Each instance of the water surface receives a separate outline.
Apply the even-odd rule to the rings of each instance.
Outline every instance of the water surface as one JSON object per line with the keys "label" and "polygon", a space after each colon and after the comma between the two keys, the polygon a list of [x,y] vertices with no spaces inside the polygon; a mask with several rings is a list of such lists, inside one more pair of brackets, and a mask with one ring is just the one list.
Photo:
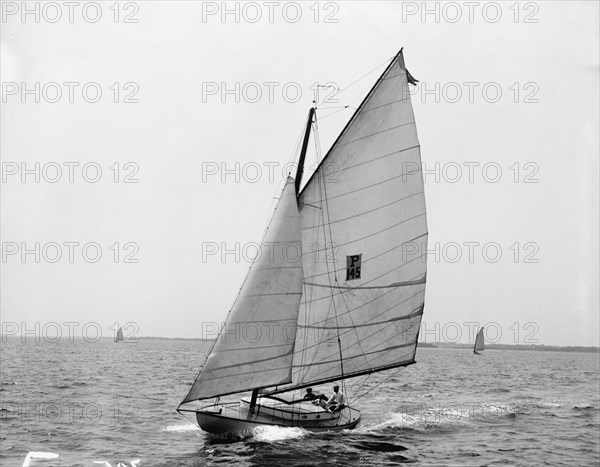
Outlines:
{"label": "water surface", "polygon": [[[426,466],[537,465],[596,466],[600,463],[599,444],[600,429],[599,354],[591,353],[486,350],[479,358],[464,350],[419,348],[415,366],[372,375],[361,387],[371,391],[353,404],[364,413],[358,429],[333,433],[312,433],[296,428],[265,428],[245,437],[221,438],[206,434],[174,411],[193,379],[209,345],[198,341],[143,340],[133,343],[67,341],[56,343],[10,339],[2,345],[1,376],[1,465],[21,466],[29,450],[58,453],[59,459],[33,462],[31,466],[92,466],[101,461],[127,465],[139,458],[138,466],[189,466],[238,465],[242,466],[365,465],[381,466],[408,463]],[[330,384],[320,388],[329,393]]]}

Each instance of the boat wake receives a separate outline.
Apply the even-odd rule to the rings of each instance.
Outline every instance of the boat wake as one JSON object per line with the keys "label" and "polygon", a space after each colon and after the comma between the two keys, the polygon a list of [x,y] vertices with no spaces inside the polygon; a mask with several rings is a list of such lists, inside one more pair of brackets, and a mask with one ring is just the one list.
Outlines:
{"label": "boat wake", "polygon": [[479,403],[475,404],[455,404],[427,406],[427,405],[418,406],[408,412],[397,412],[389,414],[387,419],[377,423],[363,427],[362,432],[374,432],[391,429],[402,429],[419,431],[438,430],[447,430],[479,423],[497,423],[509,421],[517,421],[537,414],[538,410],[534,406],[515,403],[510,404],[488,403]]}
{"label": "boat wake", "polygon": [[302,438],[308,434],[306,430],[296,427],[262,426],[264,427],[258,427],[253,430],[253,437],[255,441],[266,442],[275,442],[285,440]]}
{"label": "boat wake", "polygon": [[363,427],[361,430],[365,432],[378,432],[391,429],[403,429],[419,431],[427,431],[433,429],[446,429],[461,425],[468,423],[468,417],[465,417],[459,412],[452,414],[445,413],[443,417],[440,413],[434,411],[418,414],[396,413],[392,413],[389,418],[381,422],[368,426]]}
{"label": "boat wake", "polygon": [[181,432],[198,431],[199,429],[196,425],[190,424],[187,424],[183,425],[171,425],[161,429],[161,431],[166,432]]}

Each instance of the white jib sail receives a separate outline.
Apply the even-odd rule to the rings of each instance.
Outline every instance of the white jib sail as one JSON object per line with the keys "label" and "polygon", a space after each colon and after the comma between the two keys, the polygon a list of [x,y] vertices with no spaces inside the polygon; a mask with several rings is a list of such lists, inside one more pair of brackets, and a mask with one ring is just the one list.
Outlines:
{"label": "white jib sail", "polygon": [[290,382],[295,334],[302,287],[301,235],[294,181],[291,177],[288,179],[261,246],[260,256],[253,264],[213,349],[183,403],[233,393]]}

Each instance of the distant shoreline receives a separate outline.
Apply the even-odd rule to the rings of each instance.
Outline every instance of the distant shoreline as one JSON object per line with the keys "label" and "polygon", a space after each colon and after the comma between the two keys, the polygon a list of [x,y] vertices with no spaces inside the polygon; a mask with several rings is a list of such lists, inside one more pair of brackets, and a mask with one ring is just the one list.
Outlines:
{"label": "distant shoreline", "polygon": [[[486,344],[486,350],[515,350],[538,351],[578,352],[600,352],[600,348],[591,346],[559,346],[539,344],[518,345],[516,344]],[[420,342],[417,347],[424,348],[443,348],[466,349],[473,349],[473,344],[450,343],[432,342],[434,343]],[[150,336],[146,337],[139,337],[140,340],[170,340],[193,341],[211,342],[216,339],[184,338],[179,338],[153,337]]]}
{"label": "distant shoreline", "polygon": [[[534,351],[574,352],[581,352],[596,353],[600,352],[600,348],[591,346],[561,346],[538,344],[530,344],[526,345],[522,344],[486,344],[485,350],[501,350]],[[433,343],[419,343],[417,347],[426,348],[462,349],[473,350],[473,344],[445,343],[435,342]]]}
{"label": "distant shoreline", "polygon": [[[580,352],[600,352],[600,348],[591,346],[559,346],[539,344],[518,345],[514,344],[486,344],[486,350],[515,350],[538,351]],[[473,344],[450,343],[432,342],[434,343],[423,342],[419,342],[418,347],[423,348],[444,348],[467,349],[473,349]],[[141,340],[173,340],[211,342],[216,339],[184,338],[177,337],[175,338],[146,336],[137,338]]]}
{"label": "distant shoreline", "polygon": [[[588,346],[562,346],[538,344],[486,344],[485,350],[505,350],[530,351],[578,352],[593,353],[600,353],[600,347]],[[139,336],[137,336],[133,339],[125,337],[125,341],[135,342],[136,341],[176,341],[207,342],[214,342],[216,339],[187,338],[183,337]],[[431,343],[427,342],[419,342],[418,348],[447,349],[472,350],[473,344],[435,342]],[[22,337],[13,335],[6,336],[0,335],[2,344],[10,340],[18,340]],[[101,337],[100,340],[113,340],[113,337]],[[29,337],[25,339],[33,342],[35,338]],[[80,337],[75,337],[76,342],[83,339]],[[38,341],[45,341],[38,336]]]}

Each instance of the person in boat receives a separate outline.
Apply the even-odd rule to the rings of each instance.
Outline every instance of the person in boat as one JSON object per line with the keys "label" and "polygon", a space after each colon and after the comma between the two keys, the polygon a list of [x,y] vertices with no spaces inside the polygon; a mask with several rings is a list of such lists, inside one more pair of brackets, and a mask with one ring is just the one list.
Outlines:
{"label": "person in boat", "polygon": [[313,405],[321,406],[328,414],[333,412],[329,409],[327,396],[321,393],[316,395],[312,390],[312,388],[307,388],[303,400],[311,401]]}
{"label": "person in boat", "polygon": [[306,389],[306,392],[303,398],[305,400],[313,401],[319,398],[314,392],[313,394],[312,387],[311,389],[310,387]]}
{"label": "person in boat", "polygon": [[307,388],[306,392],[302,400],[312,401],[313,405],[318,405],[326,409],[329,412],[327,404],[328,399],[327,396],[321,393],[316,395],[312,390],[312,388]]}
{"label": "person in boat", "polygon": [[333,412],[340,411],[346,407],[345,401],[346,403],[345,397],[339,389],[339,385],[335,385],[333,389],[333,393],[329,400],[327,401],[327,405],[329,409]]}

